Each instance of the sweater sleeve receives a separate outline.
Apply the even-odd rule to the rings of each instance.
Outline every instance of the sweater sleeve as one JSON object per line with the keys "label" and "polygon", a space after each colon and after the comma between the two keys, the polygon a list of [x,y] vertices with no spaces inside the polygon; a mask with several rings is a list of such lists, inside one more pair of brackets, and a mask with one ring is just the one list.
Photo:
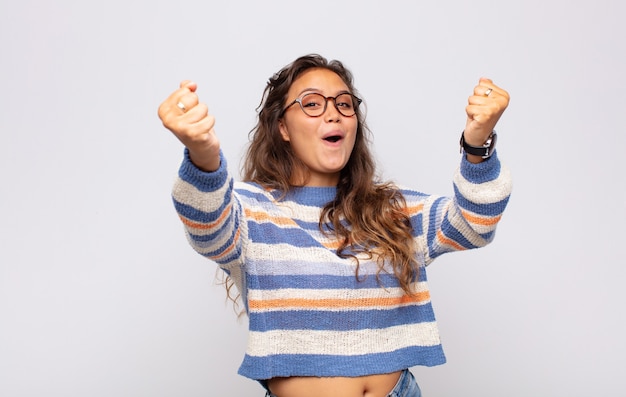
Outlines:
{"label": "sweater sleeve", "polygon": [[477,164],[470,163],[464,155],[460,165],[453,177],[454,197],[439,197],[429,196],[425,201],[421,229],[426,231],[423,235],[426,247],[426,265],[443,253],[477,248],[485,246],[493,240],[496,227],[508,202],[512,187],[511,177],[507,168],[500,163],[496,152],[489,159]]}
{"label": "sweater sleeve", "polygon": [[198,253],[218,263],[222,268],[228,272],[242,261],[242,243],[245,233],[245,224],[242,220],[242,206],[233,190],[234,180],[227,170],[227,165],[224,156],[220,153],[220,168],[213,172],[205,172],[197,168],[190,160],[188,151],[185,149],[185,155],[172,191],[172,195],[175,208],[184,226],[189,243]]}

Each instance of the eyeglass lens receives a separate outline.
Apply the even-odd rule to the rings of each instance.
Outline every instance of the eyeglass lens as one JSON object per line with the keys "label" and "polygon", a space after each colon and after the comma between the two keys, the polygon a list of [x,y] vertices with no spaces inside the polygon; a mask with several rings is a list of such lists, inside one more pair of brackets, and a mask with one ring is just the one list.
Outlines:
{"label": "eyeglass lens", "polygon": [[[310,116],[316,117],[321,115],[325,112],[327,104],[327,99],[334,99],[330,97],[327,98],[320,94],[316,93],[309,93],[302,97],[299,102],[303,111]],[[336,109],[344,116],[349,117],[355,114],[356,110],[354,97],[350,93],[345,93],[337,96],[334,100]]]}

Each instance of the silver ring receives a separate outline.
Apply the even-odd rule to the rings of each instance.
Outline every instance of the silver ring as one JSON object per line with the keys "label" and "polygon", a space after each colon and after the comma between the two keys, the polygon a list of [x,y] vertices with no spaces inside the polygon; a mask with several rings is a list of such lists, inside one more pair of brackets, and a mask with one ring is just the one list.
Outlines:
{"label": "silver ring", "polygon": [[490,88],[488,88],[485,92],[484,94],[485,96],[489,96],[490,94],[493,90]]}
{"label": "silver ring", "polygon": [[186,111],[186,109],[185,105],[181,102],[180,101],[175,105],[184,112]]}

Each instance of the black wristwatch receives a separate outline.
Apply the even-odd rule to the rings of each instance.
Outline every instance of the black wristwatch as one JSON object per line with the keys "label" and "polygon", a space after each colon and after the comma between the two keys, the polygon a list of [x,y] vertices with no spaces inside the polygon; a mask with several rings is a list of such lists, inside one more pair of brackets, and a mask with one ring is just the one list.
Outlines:
{"label": "black wristwatch", "polygon": [[460,140],[461,152],[465,151],[466,153],[478,156],[480,156],[484,159],[489,158],[493,153],[495,149],[497,139],[497,135],[495,131],[490,134],[487,140],[483,145],[478,147],[469,145],[465,141],[464,136],[464,132],[463,130]]}

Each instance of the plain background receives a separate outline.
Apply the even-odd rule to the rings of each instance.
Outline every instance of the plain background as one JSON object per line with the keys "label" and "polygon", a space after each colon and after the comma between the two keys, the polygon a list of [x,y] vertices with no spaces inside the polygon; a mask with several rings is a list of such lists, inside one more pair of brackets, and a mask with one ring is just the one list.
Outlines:
{"label": "plain background", "polygon": [[357,86],[365,100],[382,176],[430,193],[452,194],[451,176],[459,161],[458,139],[465,122],[464,106],[479,77],[488,76],[511,93],[512,103],[499,124],[499,156],[513,171],[514,192],[493,244],[481,250],[445,255],[429,267],[432,295],[449,363],[435,368],[413,368],[425,396],[622,396],[626,351],[624,230],[626,199],[623,171],[626,123],[626,32],[623,5],[619,0],[416,1],[97,1],[1,1],[0,11],[0,396],[262,396],[261,386],[236,374],[245,346],[246,318],[238,320],[221,286],[215,284],[216,267],[191,250],[171,204],[170,190],[182,156],[182,145],[159,123],[156,107],[184,79],[196,80],[202,100],[209,104],[232,171],[238,175],[240,160],[267,78],[298,56],[313,52],[343,61],[355,74]]}

